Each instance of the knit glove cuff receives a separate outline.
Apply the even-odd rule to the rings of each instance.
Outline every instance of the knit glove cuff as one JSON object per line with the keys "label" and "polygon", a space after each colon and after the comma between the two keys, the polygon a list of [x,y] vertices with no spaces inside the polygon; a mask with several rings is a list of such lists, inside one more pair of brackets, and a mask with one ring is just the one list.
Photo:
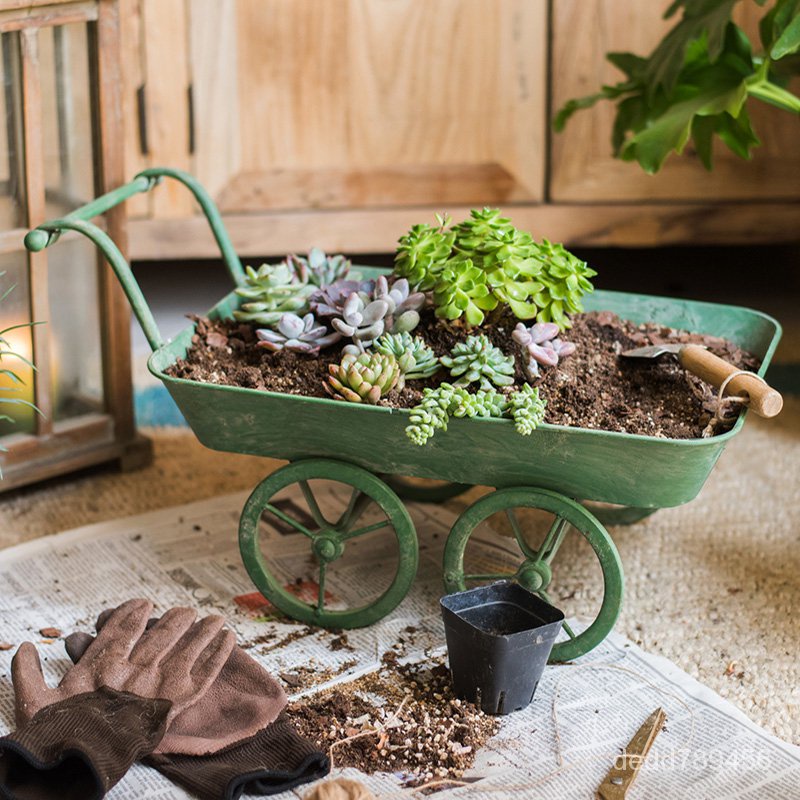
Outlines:
{"label": "knit glove cuff", "polygon": [[15,732],[0,739],[0,797],[23,800],[98,800],[121,779],[135,761],[151,753],[163,737],[171,704],[168,700],[143,698],[129,693],[116,691],[104,686],[92,692],[78,694],[43,708]]}

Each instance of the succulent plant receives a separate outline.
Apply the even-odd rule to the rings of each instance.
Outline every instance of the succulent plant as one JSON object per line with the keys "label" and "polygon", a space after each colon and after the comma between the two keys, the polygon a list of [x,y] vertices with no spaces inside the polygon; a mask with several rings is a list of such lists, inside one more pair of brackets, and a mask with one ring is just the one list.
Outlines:
{"label": "succulent plant", "polygon": [[558,338],[559,328],[555,322],[538,322],[531,327],[527,327],[522,323],[518,323],[512,335],[515,342],[521,347],[523,354],[522,367],[527,379],[531,381],[539,376],[539,365],[546,366],[555,366],[559,360],[575,352],[576,345],[570,342],[562,341]]}
{"label": "succulent plant", "polygon": [[288,262],[284,261],[278,264],[263,264],[257,271],[251,267],[246,268],[245,285],[237,288],[235,293],[249,301],[242,304],[241,309],[233,312],[236,320],[244,322],[253,322],[264,325],[271,325],[276,323],[285,312],[300,313],[307,311],[309,296],[316,290],[313,285],[301,279]]}
{"label": "succulent plant", "polygon": [[423,445],[439,430],[446,431],[450,416],[450,411],[457,390],[451,384],[442,383],[435,389],[427,388],[423,389],[423,400],[411,410],[409,418],[410,422],[405,431],[407,436],[414,444]]}
{"label": "succulent plant", "polygon": [[324,385],[325,390],[334,398],[351,402],[375,404],[396,385],[400,374],[400,368],[393,355],[373,352],[357,355],[345,354],[339,364],[329,364],[329,377]]}
{"label": "succulent plant", "polygon": [[572,326],[568,316],[583,311],[582,295],[595,289],[589,279],[597,274],[586,263],[567,251],[561,244],[554,244],[544,238],[537,246],[537,253],[532,257],[543,266],[537,280],[543,284],[543,289],[534,296],[533,300],[540,309],[536,319],[541,322],[555,322],[561,331]]}
{"label": "succulent plant", "polygon": [[499,418],[503,416],[506,400],[505,395],[494,389],[486,390],[479,390],[473,394],[462,388],[454,397],[454,402],[451,408],[451,415],[457,417],[464,417]]}
{"label": "succulent plant", "polygon": [[546,405],[546,401],[539,397],[539,389],[525,383],[522,388],[511,393],[506,400],[503,411],[506,415],[511,417],[514,421],[517,432],[522,435],[530,435],[544,419]]}
{"label": "succulent plant", "polygon": [[287,262],[299,277],[302,283],[309,282],[318,287],[325,287],[347,277],[352,263],[343,255],[328,256],[321,248],[312,248],[309,252],[307,258],[292,254],[287,257]]}
{"label": "succulent plant", "polygon": [[[401,365],[407,380],[424,379],[430,377],[440,369],[439,359],[431,348],[419,337],[412,336],[407,332],[392,334],[385,334],[373,343],[373,350],[380,352],[393,354]],[[403,367],[402,359],[409,355],[413,358],[413,364],[409,364],[407,369]]]}
{"label": "succulent plant", "polygon": [[338,280],[333,283],[316,290],[309,299],[310,309],[319,317],[341,317],[344,305],[353,293],[358,293],[367,304],[375,291],[375,281],[369,280],[364,281],[356,280]]}
{"label": "succulent plant", "polygon": [[390,333],[408,332],[416,328],[420,320],[419,312],[425,301],[425,295],[421,292],[410,293],[409,282],[404,278],[395,280],[390,287],[385,276],[381,275],[376,281],[374,292],[374,299],[387,301],[389,309],[385,323],[386,328]]}
{"label": "succulent plant", "polygon": [[275,329],[260,329],[256,330],[259,346],[274,352],[284,349],[309,354],[317,354],[320,349],[331,345],[340,340],[342,336],[337,332],[329,332],[325,325],[319,324],[311,312],[302,317],[292,313],[286,313],[281,316]]}
{"label": "succulent plant", "polygon": [[455,386],[463,386],[479,381],[481,389],[488,390],[492,388],[492,384],[499,386],[508,386],[514,383],[514,360],[512,356],[505,356],[500,349],[493,345],[485,334],[476,336],[469,336],[465,342],[460,342],[454,346],[449,356],[443,356],[440,360],[443,365],[449,369],[452,376],[458,379]]}
{"label": "succulent plant", "polygon": [[433,297],[436,308],[436,316],[449,320],[455,320],[464,317],[468,325],[473,326],[480,325],[484,319],[484,312],[495,309],[499,301],[492,295],[484,272],[473,264],[470,259],[452,259],[439,276],[434,287]]}
{"label": "succulent plant", "polygon": [[492,388],[471,393],[463,387],[442,382],[436,389],[426,388],[423,392],[423,399],[410,413],[410,423],[406,428],[406,434],[413,443],[423,446],[439,430],[446,431],[451,417],[490,418],[511,417],[514,421],[517,432],[527,436],[544,420],[545,402],[539,396],[538,390],[526,384],[519,390],[506,395]]}
{"label": "succulent plant", "polygon": [[344,336],[352,339],[356,347],[360,353],[385,331],[385,319],[389,313],[389,303],[385,300],[365,300],[363,294],[353,292],[344,303],[341,317],[335,317],[330,321],[334,329]]}
{"label": "succulent plant", "polygon": [[[581,295],[594,289],[589,279],[596,273],[560,245],[544,240],[539,244],[528,233],[517,230],[508,218],[502,217],[497,209],[472,210],[470,218],[452,227],[449,232],[444,229],[450,220],[441,220],[439,229],[424,225],[414,226],[408,235],[402,238],[396,258],[395,274],[407,278],[412,285],[424,291],[432,288],[437,315],[448,320],[464,318],[469,326],[482,325],[485,311],[491,311],[501,303],[510,307],[516,318],[553,322],[562,330],[570,326],[568,315],[582,311]],[[449,244],[451,248],[448,258],[444,253]]]}
{"label": "succulent plant", "polygon": [[436,214],[438,227],[422,224],[414,225],[407,234],[400,238],[395,258],[395,275],[406,279],[415,290],[428,291],[433,287],[437,277],[450,257],[456,233],[445,230],[450,223],[449,216]]}

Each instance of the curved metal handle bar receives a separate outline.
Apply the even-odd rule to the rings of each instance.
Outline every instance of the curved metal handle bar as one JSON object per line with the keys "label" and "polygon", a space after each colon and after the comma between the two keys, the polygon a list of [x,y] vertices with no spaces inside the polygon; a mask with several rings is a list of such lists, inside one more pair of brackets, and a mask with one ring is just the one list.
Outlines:
{"label": "curved metal handle bar", "polygon": [[168,168],[152,168],[139,173],[132,181],[93,200],[61,218],[45,222],[28,232],[23,242],[30,252],[39,252],[55,243],[63,230],[74,230],[89,238],[101,251],[114,271],[152,349],[156,350],[164,344],[154,318],[128,263],[113,240],[102,229],[88,221],[115,207],[137,193],[149,191],[164,177],[175,179],[189,189],[199,204],[208,221],[228,271],[236,286],[243,284],[245,275],[240,260],[233,247],[217,207],[204,187],[192,176],[182,171]]}
{"label": "curved metal handle bar", "polygon": [[[117,246],[108,234],[93,223],[78,219],[63,218],[50,222],[44,223],[26,235],[25,242],[29,250],[35,251],[40,250],[56,241],[62,230],[73,230],[82,234],[92,241],[102,252],[113,270],[125,293],[136,317],[153,352],[165,344],[150,309],[128,263]],[[34,242],[29,242],[30,237],[41,232],[48,236],[46,243],[40,247],[36,246],[43,237],[34,238]]]}

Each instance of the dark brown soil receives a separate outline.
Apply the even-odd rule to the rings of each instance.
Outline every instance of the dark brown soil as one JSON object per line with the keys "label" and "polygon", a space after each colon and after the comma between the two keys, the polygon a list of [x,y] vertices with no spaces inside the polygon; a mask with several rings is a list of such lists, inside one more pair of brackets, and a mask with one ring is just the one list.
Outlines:
{"label": "dark brown soil", "polygon": [[[719,338],[679,331],[654,324],[634,325],[609,312],[592,312],[575,316],[572,328],[562,337],[577,344],[577,351],[553,368],[543,368],[537,384],[547,403],[546,423],[680,439],[699,438],[712,415],[716,392],[708,385],[683,370],[673,355],[650,361],[623,359],[618,354],[629,348],[663,342],[700,343],[741,369],[758,369],[758,359],[728,341]],[[329,362],[339,362],[342,347],[335,346],[314,357],[283,351],[273,354],[257,346],[253,327],[245,324],[196,318],[196,331],[189,354],[167,370],[168,374],[185,379],[315,397],[328,397],[323,388]],[[465,329],[437,320],[430,309],[425,311],[416,332],[441,356],[469,334]],[[449,377],[442,369],[431,380],[409,382],[401,393],[392,392],[380,403],[401,408],[413,407],[421,400],[423,387],[434,387]],[[511,337],[517,320],[509,314],[480,329],[506,354],[516,354],[517,348]],[[517,368],[517,384],[523,384],[522,372]],[[714,433],[729,427],[734,419],[730,419]]]}
{"label": "dark brown soil", "polygon": [[330,752],[334,767],[354,767],[368,774],[379,772],[401,773],[412,786],[434,780],[457,779],[473,764],[477,752],[500,727],[497,719],[487,716],[477,707],[454,697],[451,690],[449,672],[444,665],[393,666],[290,705],[289,712],[300,733],[314,742],[322,751]]}

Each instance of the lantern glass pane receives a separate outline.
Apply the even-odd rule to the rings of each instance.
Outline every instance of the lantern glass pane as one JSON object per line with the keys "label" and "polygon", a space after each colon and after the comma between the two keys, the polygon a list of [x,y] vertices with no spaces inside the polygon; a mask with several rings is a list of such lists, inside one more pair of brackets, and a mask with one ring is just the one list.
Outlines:
{"label": "lantern glass pane", "polygon": [[8,230],[27,226],[25,202],[25,193],[22,127],[21,81],[21,64],[18,32],[8,32],[0,34],[0,107],[2,111],[0,122],[0,230]]}
{"label": "lantern glass pane", "polygon": [[[32,361],[32,343],[31,328],[26,325],[30,320],[29,291],[27,261],[25,252],[0,253],[0,291],[0,298],[11,288],[10,292],[0,303],[0,335],[3,339],[2,350],[9,351],[0,358],[0,416],[12,419],[0,419],[0,439],[12,434],[35,432],[35,411],[23,402],[34,403],[34,370],[27,362]],[[19,325],[24,325],[13,330],[7,330]]]}

